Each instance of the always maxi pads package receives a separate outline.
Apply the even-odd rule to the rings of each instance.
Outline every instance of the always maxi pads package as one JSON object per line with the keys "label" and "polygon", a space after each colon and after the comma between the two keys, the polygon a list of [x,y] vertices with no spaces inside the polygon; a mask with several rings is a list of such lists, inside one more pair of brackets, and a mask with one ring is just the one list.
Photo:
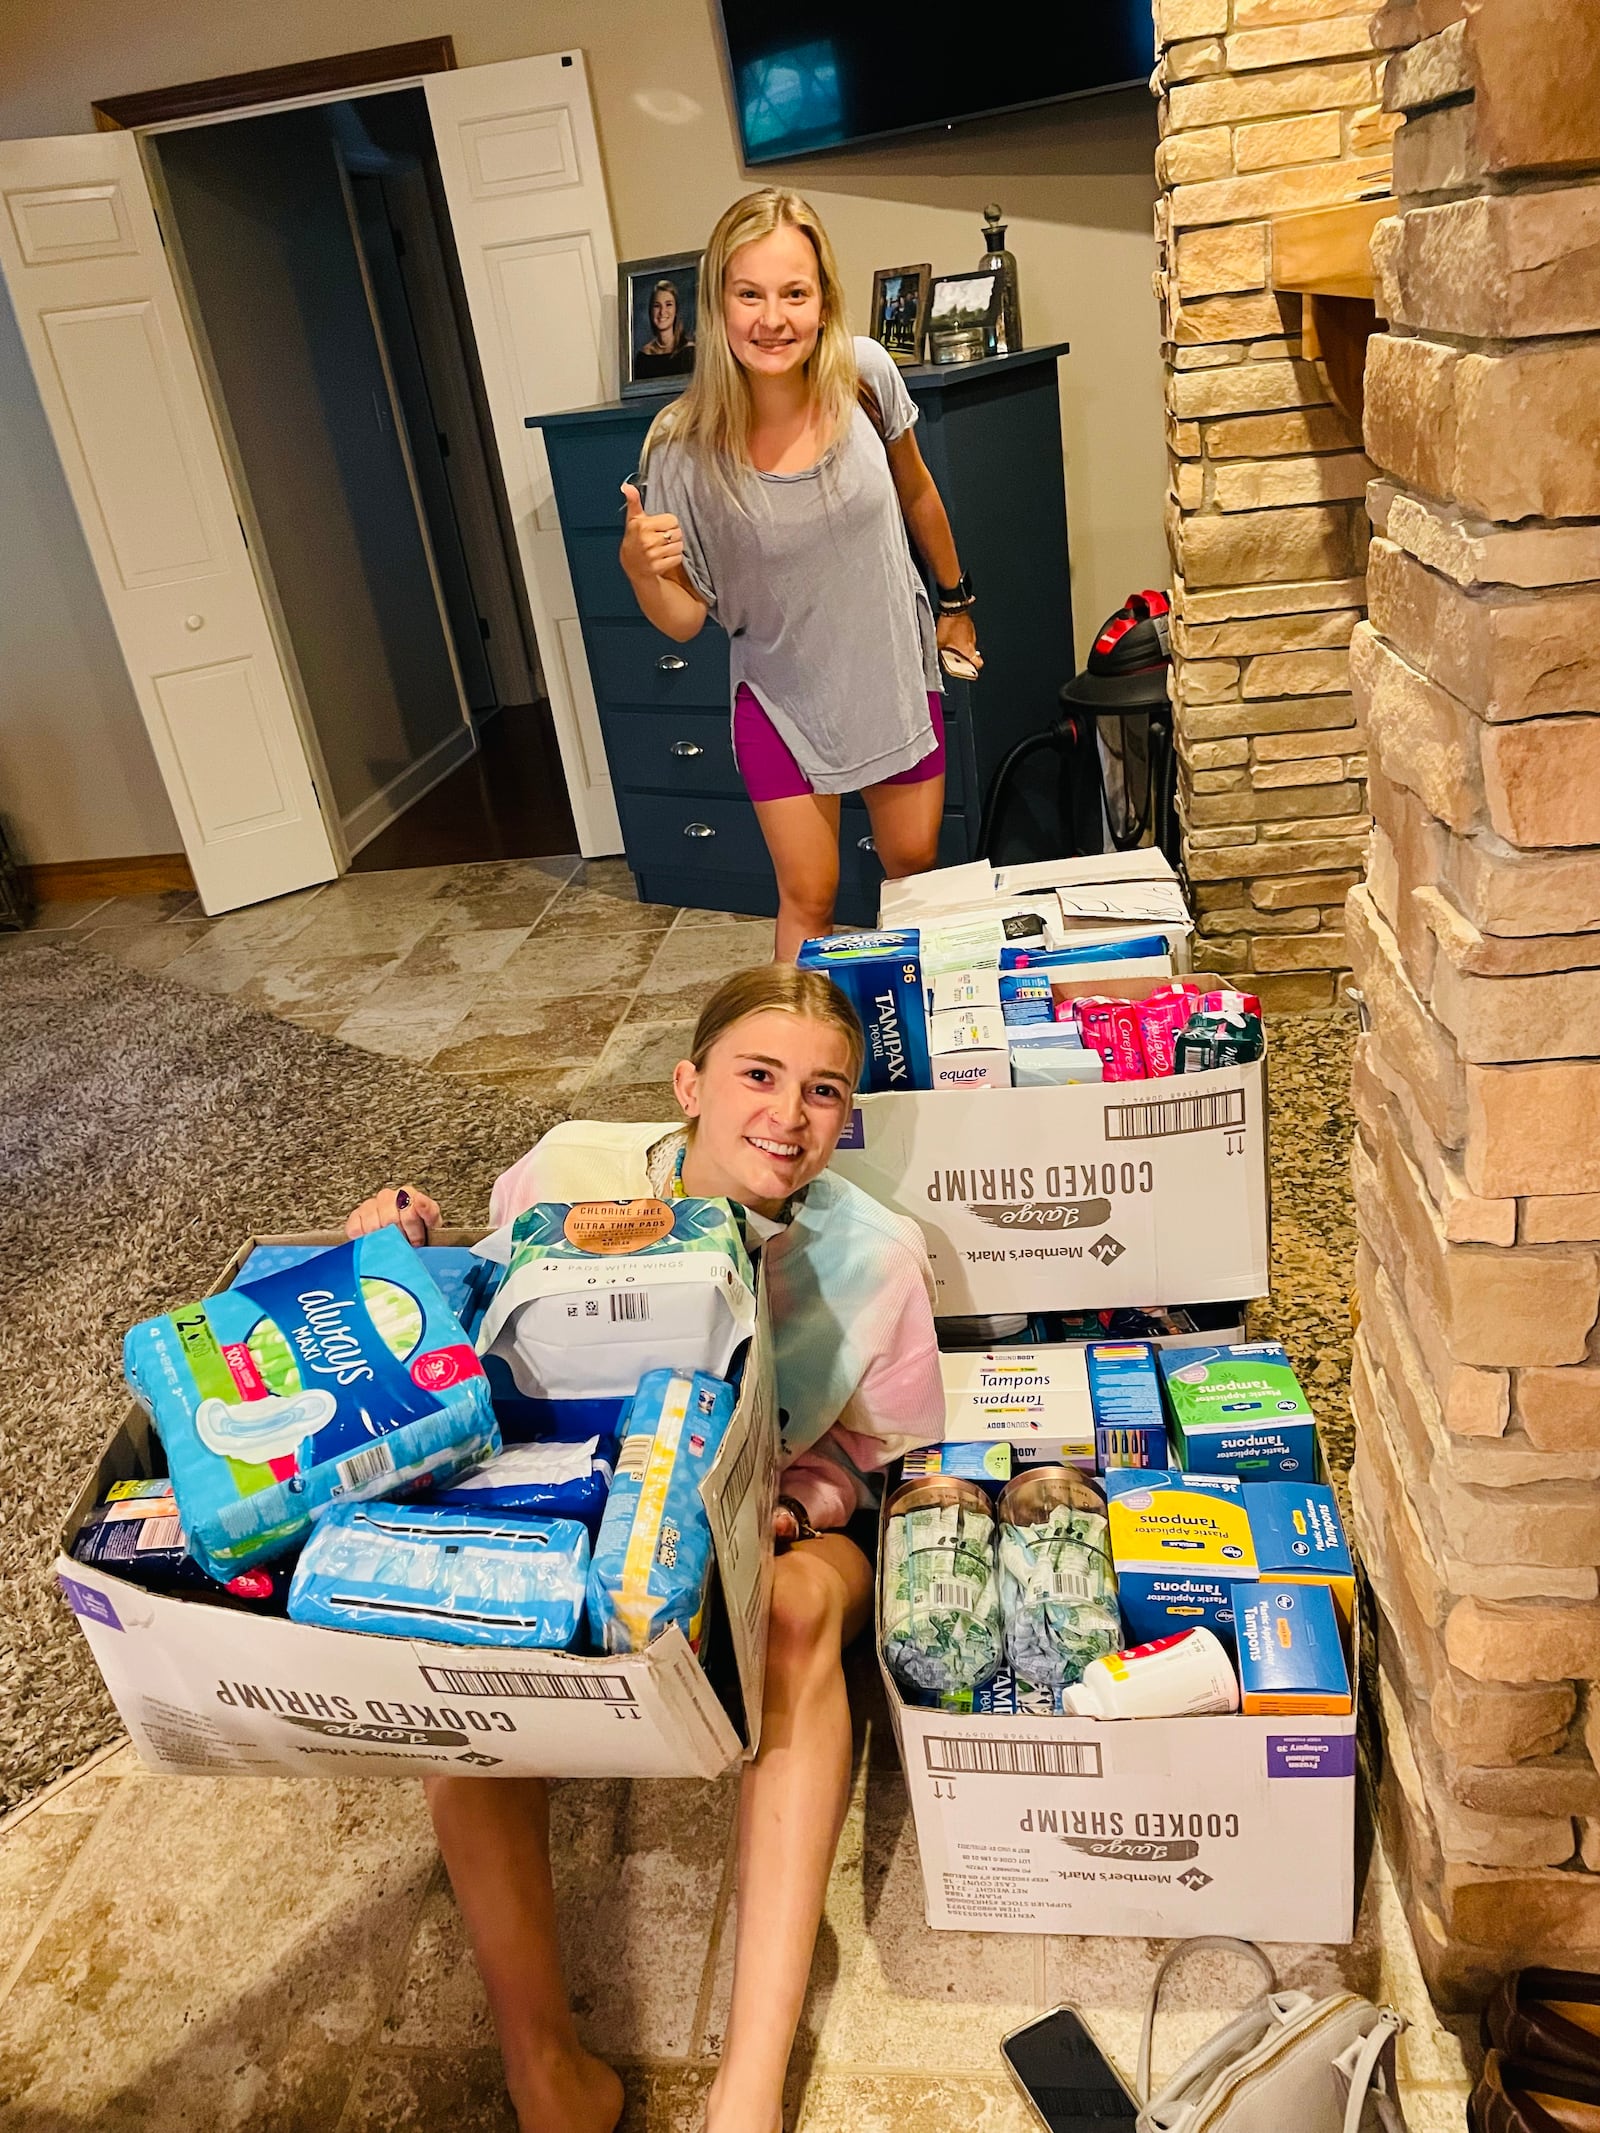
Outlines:
{"label": "always maxi pads package", "polygon": [[[466,1247],[425,1246],[413,1248],[437,1287],[446,1306],[472,1339],[481,1317],[505,1270]],[[297,1267],[326,1250],[325,1246],[262,1243],[254,1247],[232,1286],[256,1282],[265,1275]]]}
{"label": "always maxi pads package", "polygon": [[1280,1343],[1264,1342],[1160,1352],[1159,1358],[1174,1429],[1179,1462],[1186,1472],[1213,1474],[1234,1473],[1247,1480],[1314,1479],[1318,1470],[1314,1417]]}
{"label": "always maxi pads package", "polygon": [[614,1465],[614,1440],[607,1438],[603,1456],[600,1437],[592,1436],[580,1441],[555,1440],[512,1444],[482,1467],[430,1497],[430,1504],[482,1513],[535,1515],[546,1518],[577,1518],[593,1529],[603,1512]]}
{"label": "always maxi pads package", "polygon": [[698,1650],[713,1557],[711,1533],[699,1486],[711,1467],[734,1412],[734,1388],[704,1373],[682,1374],[659,1368],[641,1379],[625,1425],[616,1475],[595,1547],[588,1583],[590,1630],[595,1644],[610,1654],[640,1650],[675,1622]]}
{"label": "always maxi pads package", "polygon": [[134,1327],[124,1341],[124,1373],[162,1441],[190,1550],[210,1574],[221,1579],[292,1549],[331,1503],[395,1495],[410,1484],[450,1479],[498,1451],[500,1441],[482,1368],[417,1253],[395,1228],[386,1228]]}
{"label": "always maxi pads package", "polygon": [[518,1434],[582,1438],[612,1435],[645,1372],[663,1368],[724,1378],[755,1323],[754,1276],[737,1221],[729,1201],[686,1198],[670,1202],[643,1196],[628,1202],[539,1203],[516,1218],[510,1267],[484,1318],[478,1341],[480,1355],[505,1365],[526,1413]]}
{"label": "always maxi pads package", "polygon": [[462,1644],[563,1648],[573,1643],[581,1623],[589,1558],[589,1537],[584,1525],[570,1520],[508,1517],[388,1504],[335,1506],[321,1519],[296,1567],[287,1602],[291,1620],[330,1628]]}
{"label": "always maxi pads package", "polygon": [[1109,1539],[1121,1610],[1131,1643],[1149,1642],[1201,1625],[1214,1629],[1231,1647],[1238,1606],[1253,1593],[1258,1571],[1247,1508],[1248,1490],[1233,1476],[1193,1477],[1175,1472],[1160,1475],[1129,1469],[1112,1469],[1102,1476],[1108,1500]]}
{"label": "always maxi pads package", "polygon": [[918,931],[905,930],[820,937],[804,942],[797,958],[798,967],[822,971],[847,996],[857,1013],[867,1038],[861,1088],[867,1092],[925,1090],[931,1087],[928,1040]]}

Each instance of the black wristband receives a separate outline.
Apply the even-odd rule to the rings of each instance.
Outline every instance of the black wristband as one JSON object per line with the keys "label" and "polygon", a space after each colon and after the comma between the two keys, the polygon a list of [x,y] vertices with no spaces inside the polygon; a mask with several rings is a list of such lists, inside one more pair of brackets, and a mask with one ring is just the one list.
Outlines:
{"label": "black wristband", "polygon": [[970,574],[964,571],[954,588],[936,584],[935,589],[940,614],[952,614],[966,611],[975,604],[975,595]]}

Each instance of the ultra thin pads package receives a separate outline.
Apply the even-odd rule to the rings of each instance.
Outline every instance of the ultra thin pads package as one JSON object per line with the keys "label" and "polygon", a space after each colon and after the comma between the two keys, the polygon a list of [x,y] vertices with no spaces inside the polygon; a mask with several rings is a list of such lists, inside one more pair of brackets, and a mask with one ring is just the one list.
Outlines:
{"label": "ultra thin pads package", "polygon": [[319,1522],[296,1567],[287,1602],[291,1620],[325,1627],[462,1644],[564,1648],[574,1641],[581,1622],[589,1557],[588,1530],[578,1521],[484,1515],[414,1505],[351,1505],[334,1506]]}
{"label": "ultra thin pads package", "polygon": [[125,1376],[160,1436],[191,1553],[218,1579],[292,1550],[329,1504],[393,1496],[411,1483],[451,1480],[500,1450],[483,1368],[418,1255],[397,1230],[389,1227],[134,1327],[124,1341]]}
{"label": "ultra thin pads package", "polygon": [[591,1637],[609,1654],[639,1650],[675,1622],[698,1649],[713,1556],[712,1535],[699,1487],[715,1460],[735,1409],[733,1387],[704,1373],[682,1374],[659,1368],[641,1378],[624,1427],[616,1475],[594,1549],[588,1592]]}
{"label": "ultra thin pads package", "polygon": [[663,1368],[724,1378],[755,1324],[754,1277],[736,1217],[727,1200],[686,1198],[670,1202],[644,1196],[628,1202],[539,1203],[516,1218],[509,1271],[485,1316],[478,1342],[480,1355],[503,1361],[528,1408],[532,1434],[587,1435],[614,1430],[646,1371]]}

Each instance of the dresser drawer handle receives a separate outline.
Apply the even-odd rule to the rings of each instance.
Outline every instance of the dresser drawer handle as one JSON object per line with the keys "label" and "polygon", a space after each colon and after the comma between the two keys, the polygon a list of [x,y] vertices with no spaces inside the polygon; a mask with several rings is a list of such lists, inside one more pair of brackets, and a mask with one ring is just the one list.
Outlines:
{"label": "dresser drawer handle", "polygon": [[716,833],[714,827],[701,823],[691,823],[685,826],[683,833],[685,837],[701,840],[714,837]]}
{"label": "dresser drawer handle", "polygon": [[857,840],[858,848],[864,852],[871,853],[876,851],[875,839],[870,834]]}
{"label": "dresser drawer handle", "polygon": [[656,663],[658,670],[664,673],[677,673],[687,669],[689,662],[684,658],[675,654],[664,653],[659,655]]}
{"label": "dresser drawer handle", "polygon": [[705,752],[702,746],[687,740],[679,739],[669,744],[669,750],[674,756],[682,758],[697,758]]}

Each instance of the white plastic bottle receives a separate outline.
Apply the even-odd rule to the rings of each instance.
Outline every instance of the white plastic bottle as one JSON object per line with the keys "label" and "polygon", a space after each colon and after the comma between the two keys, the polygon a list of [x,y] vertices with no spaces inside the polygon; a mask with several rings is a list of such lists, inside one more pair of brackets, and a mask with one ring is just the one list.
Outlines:
{"label": "white plastic bottle", "polygon": [[1150,1718],[1229,1713],[1239,1709],[1239,1684],[1225,1647],[1209,1629],[1201,1627],[1095,1659],[1085,1670],[1080,1683],[1061,1692],[1064,1709],[1100,1719]]}

